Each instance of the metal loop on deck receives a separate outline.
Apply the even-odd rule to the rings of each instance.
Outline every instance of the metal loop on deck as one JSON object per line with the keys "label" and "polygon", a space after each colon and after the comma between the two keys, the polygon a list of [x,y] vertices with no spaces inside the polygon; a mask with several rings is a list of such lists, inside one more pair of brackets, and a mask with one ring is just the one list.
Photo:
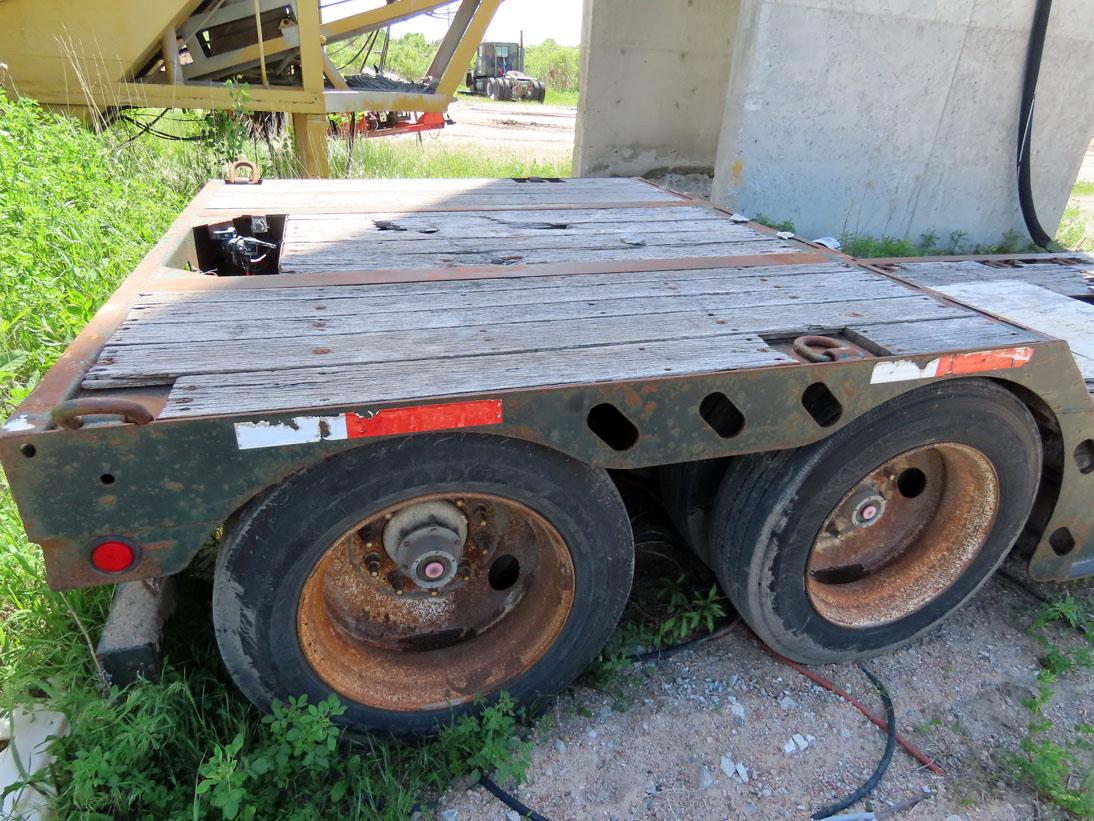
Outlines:
{"label": "metal loop on deck", "polygon": [[866,356],[864,352],[844,341],[832,337],[813,335],[805,335],[796,338],[793,342],[792,348],[797,355],[809,362],[829,362],[852,359],[864,359]]}
{"label": "metal loop on deck", "polygon": [[90,415],[102,415],[121,416],[126,423],[143,425],[153,421],[154,416],[145,406],[130,399],[105,398],[81,398],[62,401],[50,411],[50,420],[57,426],[67,430],[76,430],[83,426],[83,417]]}
{"label": "metal loop on deck", "polygon": [[[248,160],[243,159],[232,162],[228,167],[227,174],[227,182],[230,184],[257,184],[261,182],[261,175],[256,164]],[[239,171],[244,168],[249,169],[250,173],[248,177],[241,177]]]}

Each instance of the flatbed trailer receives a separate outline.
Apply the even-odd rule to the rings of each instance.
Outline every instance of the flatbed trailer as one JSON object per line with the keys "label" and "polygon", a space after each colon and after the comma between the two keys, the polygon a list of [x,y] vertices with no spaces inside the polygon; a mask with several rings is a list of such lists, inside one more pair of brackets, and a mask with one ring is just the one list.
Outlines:
{"label": "flatbed trailer", "polygon": [[568,683],[598,653],[614,627],[630,590],[633,548],[627,516],[606,468],[657,471],[667,509],[749,624],[775,649],[804,662],[844,660],[882,651],[917,637],[970,597],[1017,543],[1037,579],[1071,579],[1094,572],[1094,374],[1085,258],[1023,257],[867,264],[639,179],[527,179],[499,180],[267,180],[254,185],[209,182],[2,428],[0,457],[30,539],[42,546],[49,583],[56,589],[126,582],[176,575],[223,525],[212,609],[221,652],[237,684],[261,707],[287,695],[341,696],[352,727],[426,733],[442,718],[477,708],[504,689],[527,702]]}

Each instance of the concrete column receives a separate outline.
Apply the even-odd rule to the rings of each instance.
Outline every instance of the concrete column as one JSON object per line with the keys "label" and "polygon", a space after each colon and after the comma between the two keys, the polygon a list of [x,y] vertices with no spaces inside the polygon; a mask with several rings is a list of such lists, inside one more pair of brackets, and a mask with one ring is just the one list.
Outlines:
{"label": "concrete column", "polygon": [[581,91],[577,114],[574,162],[575,174],[588,176],[648,174],[663,171],[710,171],[714,164],[740,0],[585,0],[583,16]]}
{"label": "concrete column", "polygon": [[[997,243],[1010,231],[1027,240],[1018,204],[1015,165],[1018,111],[1027,43],[1034,7],[1034,0],[888,0],[743,0],[718,153],[713,199],[748,214],[793,221],[799,234],[810,237],[844,233],[917,239],[928,233],[947,244],[953,231],[960,233],[965,247]],[[1094,127],[1094,4],[1088,0],[1058,0],[1054,3],[1038,92],[1034,133],[1033,178],[1040,220],[1047,230],[1057,225]]]}

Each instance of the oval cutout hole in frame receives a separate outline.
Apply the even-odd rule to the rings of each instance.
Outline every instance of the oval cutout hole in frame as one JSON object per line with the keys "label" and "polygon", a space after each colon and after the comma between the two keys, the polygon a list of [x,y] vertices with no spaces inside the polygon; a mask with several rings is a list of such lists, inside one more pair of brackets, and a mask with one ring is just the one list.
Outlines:
{"label": "oval cutout hole in frame", "polygon": [[828,427],[834,424],[841,418],[843,410],[842,406],[836,397],[824,383],[818,381],[808,386],[802,394],[801,401],[803,407],[820,427]]}
{"label": "oval cutout hole in frame", "polygon": [[1068,527],[1059,527],[1050,534],[1048,541],[1051,548],[1056,555],[1063,556],[1068,554],[1073,551],[1076,546],[1075,540]]}
{"label": "oval cutout hole in frame", "polygon": [[713,392],[704,397],[699,406],[699,413],[702,419],[723,439],[729,439],[740,433],[745,423],[745,417],[729,398],[721,392]]}
{"label": "oval cutout hole in frame", "polygon": [[602,403],[595,406],[587,413],[587,427],[599,438],[612,449],[618,451],[624,451],[630,449],[639,439],[639,429],[620,410],[610,403]]}

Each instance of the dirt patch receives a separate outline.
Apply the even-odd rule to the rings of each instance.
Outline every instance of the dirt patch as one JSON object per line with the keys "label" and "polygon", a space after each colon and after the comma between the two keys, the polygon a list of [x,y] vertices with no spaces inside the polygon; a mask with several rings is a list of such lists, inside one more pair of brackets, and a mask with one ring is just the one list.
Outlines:
{"label": "dirt patch", "polygon": [[1094,140],[1092,140],[1084,157],[1078,177],[1078,181],[1094,182]]}
{"label": "dirt patch", "polygon": [[[502,150],[520,153],[530,160],[568,161],[573,151],[577,107],[515,103],[496,103],[472,97],[461,97],[449,107],[448,116],[455,122],[441,130],[423,135],[423,139],[436,140],[439,144],[472,145],[493,151]],[[416,139],[413,135],[397,139]]]}
{"label": "dirt patch", "polygon": [[[884,748],[884,736],[850,705],[768,656],[745,628],[658,664],[634,665],[627,675],[628,699],[583,687],[573,688],[557,700],[551,728],[537,740],[529,782],[515,791],[522,801],[552,819],[618,818],[802,818],[856,789],[872,772]],[[898,747],[891,768],[866,809],[877,811],[918,802],[898,816],[913,819],[1016,819],[1065,817],[1012,779],[1008,758],[1017,754],[1030,715],[1020,701],[1034,694],[1040,647],[1027,632],[1039,604],[998,577],[985,586],[970,605],[929,636],[868,664],[891,689],[900,732],[936,759],[947,775],[935,777]],[[1052,706],[1046,712],[1063,734],[1079,723],[1094,720],[1094,697],[1085,671],[1060,679]],[[456,812],[456,819],[504,819],[508,810],[479,788],[449,791],[437,808]],[[879,696],[856,667],[834,665],[817,669],[880,712]]]}

